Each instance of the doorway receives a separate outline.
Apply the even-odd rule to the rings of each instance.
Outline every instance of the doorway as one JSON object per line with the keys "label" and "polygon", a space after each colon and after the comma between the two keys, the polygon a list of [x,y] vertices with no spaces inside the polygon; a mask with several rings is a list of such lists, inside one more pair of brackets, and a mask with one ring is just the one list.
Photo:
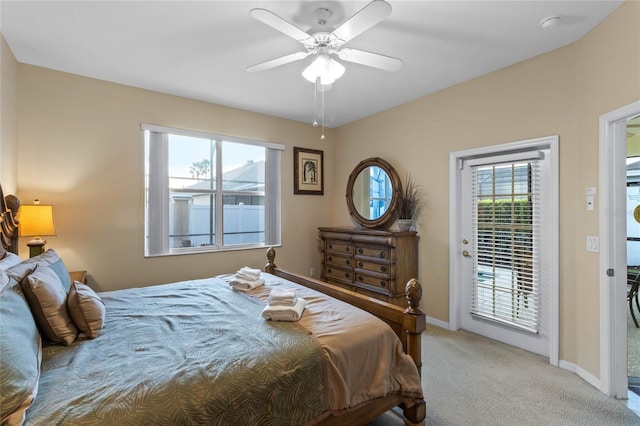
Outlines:
{"label": "doorway", "polygon": [[627,365],[628,389],[640,399],[640,297],[639,293],[640,287],[640,115],[627,121],[627,131],[626,186],[627,226],[626,230],[627,248],[627,300],[630,304],[627,315]]}
{"label": "doorway", "polygon": [[557,259],[558,199],[557,136],[552,136],[476,149],[450,153],[450,211],[455,212],[450,225],[450,329],[455,330],[461,328],[548,357],[553,365],[558,365],[558,274]]}
{"label": "doorway", "polygon": [[627,122],[640,114],[640,100],[600,117],[600,187],[601,191],[600,232],[601,245],[600,258],[600,302],[601,334],[600,355],[601,362],[600,375],[600,391],[620,399],[628,399],[628,372],[627,357],[628,353],[627,324],[628,307],[627,302],[627,198],[626,194]]}

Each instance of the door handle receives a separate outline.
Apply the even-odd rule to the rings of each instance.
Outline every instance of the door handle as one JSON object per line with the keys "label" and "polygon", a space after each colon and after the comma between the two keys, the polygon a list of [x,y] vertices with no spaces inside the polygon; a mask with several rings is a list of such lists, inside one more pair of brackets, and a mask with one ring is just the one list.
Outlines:
{"label": "door handle", "polygon": [[466,257],[470,258],[472,257],[470,253],[466,250],[465,249],[462,253],[463,256]]}

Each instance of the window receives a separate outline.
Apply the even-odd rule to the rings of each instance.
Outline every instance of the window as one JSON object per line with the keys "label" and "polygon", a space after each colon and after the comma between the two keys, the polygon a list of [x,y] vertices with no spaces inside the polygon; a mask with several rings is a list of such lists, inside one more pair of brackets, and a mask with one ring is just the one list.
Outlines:
{"label": "window", "polygon": [[381,167],[373,166],[368,169],[370,169],[370,192],[369,196],[370,202],[370,218],[376,218],[380,217],[386,212],[387,208],[390,204],[393,193],[391,182],[386,173]]}
{"label": "window", "polygon": [[490,318],[534,332],[538,332],[539,291],[538,280],[538,260],[540,233],[539,215],[540,203],[539,173],[538,160],[533,160],[472,166],[472,206],[475,218],[473,228],[477,255],[475,266],[472,314]]}
{"label": "window", "polygon": [[189,253],[280,244],[280,152],[285,148],[281,145],[210,134],[143,124],[145,147],[145,256]]}

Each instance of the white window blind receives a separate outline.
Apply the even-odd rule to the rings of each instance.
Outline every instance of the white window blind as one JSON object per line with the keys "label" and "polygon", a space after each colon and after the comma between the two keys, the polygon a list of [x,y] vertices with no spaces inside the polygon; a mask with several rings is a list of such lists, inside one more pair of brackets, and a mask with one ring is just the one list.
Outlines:
{"label": "white window blind", "polygon": [[476,255],[474,261],[472,315],[498,322],[534,333],[539,333],[540,301],[539,270],[539,253],[541,229],[540,212],[540,169],[538,159],[513,159],[509,162],[489,163],[479,161],[469,164],[472,168],[472,206],[474,219],[472,228]]}

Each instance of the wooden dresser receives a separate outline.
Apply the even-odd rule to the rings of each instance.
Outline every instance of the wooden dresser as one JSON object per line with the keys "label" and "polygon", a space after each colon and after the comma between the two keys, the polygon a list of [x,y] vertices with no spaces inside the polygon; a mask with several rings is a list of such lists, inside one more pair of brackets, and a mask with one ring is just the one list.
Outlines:
{"label": "wooden dresser", "polygon": [[418,239],[416,231],[399,231],[377,230],[362,228],[320,227],[319,232],[321,243],[323,268],[321,278],[326,281],[340,286],[384,301],[402,306],[407,306],[404,290],[407,281],[412,278],[417,278],[418,266]]}

